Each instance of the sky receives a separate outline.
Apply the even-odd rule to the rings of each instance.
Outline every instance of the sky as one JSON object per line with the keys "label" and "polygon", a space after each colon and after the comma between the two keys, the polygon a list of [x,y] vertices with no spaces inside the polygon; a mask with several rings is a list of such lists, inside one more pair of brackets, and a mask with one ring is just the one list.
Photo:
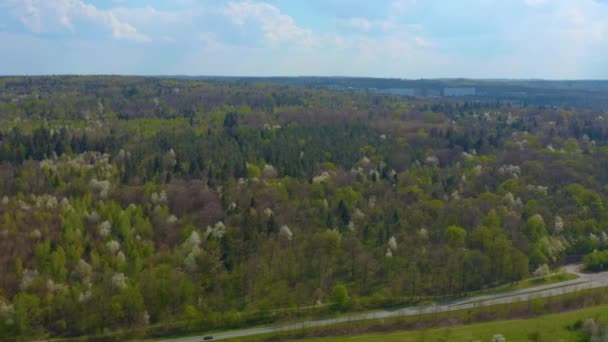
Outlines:
{"label": "sky", "polygon": [[272,76],[360,76],[416,79],[421,78],[481,78],[608,79],[608,0],[234,0],[230,1],[210,0],[0,0],[0,75],[81,74]]}

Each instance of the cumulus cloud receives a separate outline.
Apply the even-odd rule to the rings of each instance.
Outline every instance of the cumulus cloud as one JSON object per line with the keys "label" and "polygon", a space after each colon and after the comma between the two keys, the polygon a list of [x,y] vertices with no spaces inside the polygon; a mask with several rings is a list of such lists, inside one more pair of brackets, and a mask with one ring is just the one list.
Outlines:
{"label": "cumulus cloud", "polygon": [[55,32],[65,30],[76,31],[76,22],[87,22],[102,26],[111,31],[112,35],[115,39],[137,41],[141,42],[150,40],[150,38],[140,32],[129,23],[119,20],[113,11],[109,10],[102,10],[82,0],[9,0],[8,5],[12,14],[21,21],[24,26],[31,31],[36,33]]}
{"label": "cumulus cloud", "polygon": [[288,42],[311,42],[313,34],[310,30],[302,28],[297,25],[292,17],[283,13],[276,7],[270,4],[263,2],[243,1],[245,2],[230,2],[225,9],[225,14],[230,18],[232,22],[238,25],[243,26],[249,22],[252,22],[260,27],[266,40],[272,44],[276,44]]}

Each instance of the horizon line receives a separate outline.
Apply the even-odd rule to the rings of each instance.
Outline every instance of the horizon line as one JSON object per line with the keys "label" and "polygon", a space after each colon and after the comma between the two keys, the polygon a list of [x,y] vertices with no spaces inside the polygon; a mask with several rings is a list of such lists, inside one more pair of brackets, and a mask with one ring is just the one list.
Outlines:
{"label": "horizon line", "polygon": [[386,80],[409,81],[454,81],[461,80],[484,81],[522,81],[545,82],[608,82],[608,79],[582,79],[536,78],[518,78],[498,77],[494,78],[456,77],[415,78],[391,77],[374,76],[338,75],[270,75],[264,76],[258,75],[254,76],[240,75],[219,75],[157,74],[123,74],[101,73],[97,74],[93,73],[89,74],[69,73],[60,73],[56,74],[0,74],[0,78],[17,77],[133,77],[156,78],[212,78],[235,79],[269,79],[290,78],[294,79],[301,78],[334,79],[367,79]]}

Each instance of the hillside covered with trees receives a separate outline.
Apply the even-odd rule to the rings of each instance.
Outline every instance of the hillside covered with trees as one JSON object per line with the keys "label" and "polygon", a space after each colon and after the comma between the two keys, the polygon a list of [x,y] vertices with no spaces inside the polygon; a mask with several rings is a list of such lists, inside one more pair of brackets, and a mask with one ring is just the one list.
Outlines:
{"label": "hillside covered with trees", "polygon": [[592,269],[608,266],[608,219],[608,111],[596,109],[565,110],[532,106],[514,107],[452,99],[407,99],[390,95],[342,92],[289,85],[125,77],[65,77],[0,77],[0,337],[7,340],[92,335],[124,330],[142,334],[227,328],[337,310],[362,309],[418,302],[432,297],[454,296],[493,286],[515,282],[572,258],[585,256]]}

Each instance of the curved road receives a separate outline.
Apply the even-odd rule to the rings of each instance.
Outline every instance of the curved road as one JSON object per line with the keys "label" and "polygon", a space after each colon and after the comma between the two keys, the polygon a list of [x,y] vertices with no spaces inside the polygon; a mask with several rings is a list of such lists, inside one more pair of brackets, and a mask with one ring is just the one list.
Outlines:
{"label": "curved road", "polygon": [[239,330],[211,335],[203,335],[167,340],[165,341],[188,342],[198,342],[203,340],[204,336],[213,336],[213,341],[262,334],[333,325],[343,323],[366,320],[372,320],[424,314],[445,312],[503,304],[528,301],[534,298],[542,298],[560,295],[581,290],[603,287],[608,287],[608,272],[591,274],[583,273],[579,271],[581,265],[569,265],[565,267],[565,271],[579,275],[578,279],[524,289],[457,300],[420,307],[408,307],[400,309],[373,312],[320,320]]}

